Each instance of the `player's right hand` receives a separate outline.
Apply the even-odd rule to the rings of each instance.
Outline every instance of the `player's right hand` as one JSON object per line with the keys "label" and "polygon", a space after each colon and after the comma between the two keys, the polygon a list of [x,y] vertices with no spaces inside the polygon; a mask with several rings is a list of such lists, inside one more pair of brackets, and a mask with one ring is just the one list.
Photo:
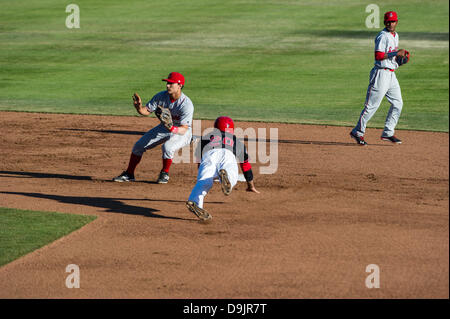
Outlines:
{"label": "player's right hand", "polygon": [[253,187],[251,188],[247,188],[248,193],[249,192],[253,192],[258,194],[261,193],[257,190],[255,189],[257,188]]}
{"label": "player's right hand", "polygon": [[401,49],[397,51],[397,56],[402,57],[404,57],[406,55],[406,51],[403,49]]}
{"label": "player's right hand", "polygon": [[249,182],[247,182],[247,187],[246,191],[249,192],[253,192],[259,194],[260,192],[255,188],[253,180]]}

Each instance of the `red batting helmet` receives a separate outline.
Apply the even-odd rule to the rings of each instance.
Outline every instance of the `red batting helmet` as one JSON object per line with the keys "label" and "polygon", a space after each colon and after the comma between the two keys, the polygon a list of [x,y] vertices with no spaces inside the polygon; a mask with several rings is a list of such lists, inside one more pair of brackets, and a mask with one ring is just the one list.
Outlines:
{"label": "red batting helmet", "polygon": [[229,117],[225,116],[220,116],[215,120],[214,127],[218,129],[223,132],[233,133],[234,131],[234,124],[233,120]]}
{"label": "red batting helmet", "polygon": [[386,12],[384,16],[384,22],[394,21],[398,21],[398,17],[396,12],[392,11],[388,11],[390,12]]}

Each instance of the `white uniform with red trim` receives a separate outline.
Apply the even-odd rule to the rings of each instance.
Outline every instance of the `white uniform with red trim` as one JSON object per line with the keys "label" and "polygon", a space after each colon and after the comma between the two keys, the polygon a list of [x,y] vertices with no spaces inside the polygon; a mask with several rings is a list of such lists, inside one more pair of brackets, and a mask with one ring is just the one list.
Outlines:
{"label": "white uniform with red trim", "polygon": [[[394,56],[383,60],[375,60],[375,64],[370,73],[370,81],[367,92],[364,109],[362,111],[357,124],[352,131],[356,136],[363,136],[368,122],[378,109],[385,95],[391,105],[385,121],[385,126],[382,135],[384,137],[389,137],[394,135],[394,131],[399,119],[402,109],[403,103],[400,86],[394,71],[399,68]],[[391,53],[398,50],[399,42],[399,37],[396,32],[392,33],[384,28],[375,39],[375,52]]]}
{"label": "white uniform with red trim", "polygon": [[141,157],[145,151],[163,143],[162,149],[163,153],[163,159],[172,159],[176,151],[190,143],[192,136],[192,125],[194,109],[193,103],[185,94],[181,93],[181,96],[176,101],[171,101],[167,91],[162,91],[155,95],[146,105],[147,110],[150,112],[154,112],[158,105],[159,105],[170,110],[172,117],[174,126],[187,125],[189,128],[184,135],[175,134],[168,131],[168,130],[164,125],[160,124],[149,131],[140,138],[133,147],[132,153]]}

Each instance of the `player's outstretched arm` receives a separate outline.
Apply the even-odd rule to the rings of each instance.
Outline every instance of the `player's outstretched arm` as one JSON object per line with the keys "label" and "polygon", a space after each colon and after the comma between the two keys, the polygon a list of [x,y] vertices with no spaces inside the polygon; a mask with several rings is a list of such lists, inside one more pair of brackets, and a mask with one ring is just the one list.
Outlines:
{"label": "player's outstretched arm", "polygon": [[146,107],[142,105],[142,101],[140,97],[137,93],[134,93],[133,98],[133,104],[139,114],[144,115],[149,115],[150,113]]}

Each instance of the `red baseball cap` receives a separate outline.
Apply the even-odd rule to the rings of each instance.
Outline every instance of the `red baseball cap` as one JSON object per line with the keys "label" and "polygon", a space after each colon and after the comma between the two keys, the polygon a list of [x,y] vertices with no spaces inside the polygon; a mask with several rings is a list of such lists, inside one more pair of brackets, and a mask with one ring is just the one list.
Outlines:
{"label": "red baseball cap", "polygon": [[388,11],[390,12],[386,12],[384,16],[384,22],[394,21],[398,21],[398,17],[396,12],[392,11]]}
{"label": "red baseball cap", "polygon": [[171,83],[178,83],[184,86],[185,82],[184,76],[180,73],[176,72],[171,72],[168,76],[168,78],[166,79],[162,79],[162,81],[165,81]]}

